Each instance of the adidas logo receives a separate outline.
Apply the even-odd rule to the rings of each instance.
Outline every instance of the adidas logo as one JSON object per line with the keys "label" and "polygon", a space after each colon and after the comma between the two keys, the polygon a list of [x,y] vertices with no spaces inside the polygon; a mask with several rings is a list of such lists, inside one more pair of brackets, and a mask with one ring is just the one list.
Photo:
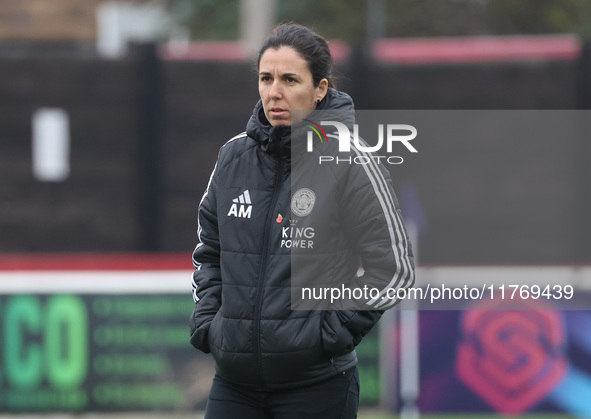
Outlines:
{"label": "adidas logo", "polygon": [[233,203],[227,215],[228,216],[234,216],[240,218],[251,218],[252,210],[252,204],[249,192],[250,191],[246,190],[244,192],[232,201]]}

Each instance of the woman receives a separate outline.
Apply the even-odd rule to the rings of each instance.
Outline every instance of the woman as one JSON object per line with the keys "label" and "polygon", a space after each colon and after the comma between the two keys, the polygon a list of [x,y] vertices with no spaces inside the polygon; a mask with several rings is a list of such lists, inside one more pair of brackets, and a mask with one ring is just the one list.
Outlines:
{"label": "woman", "polygon": [[[190,320],[192,345],[215,358],[216,372],[206,410],[206,419],[224,418],[353,418],[357,415],[359,388],[355,347],[379,319],[383,311],[396,301],[383,299],[388,290],[411,286],[414,278],[412,256],[388,172],[374,161],[370,169],[354,165],[329,166],[309,163],[317,153],[310,153],[305,139],[292,137],[292,131],[302,131],[313,111],[345,112],[341,122],[352,125],[353,102],[349,96],[334,89],[331,75],[332,59],[326,41],[307,27],[291,24],[278,26],[261,47],[257,61],[260,98],[244,132],[223,145],[199,209],[199,243],[194,252],[193,294],[196,305]],[[295,283],[309,284],[319,277],[327,284],[370,285],[382,297],[363,301],[363,310],[324,305],[321,309],[293,309]],[[362,277],[355,276],[360,264],[366,272]],[[333,141],[325,145],[334,148],[337,141]]]}

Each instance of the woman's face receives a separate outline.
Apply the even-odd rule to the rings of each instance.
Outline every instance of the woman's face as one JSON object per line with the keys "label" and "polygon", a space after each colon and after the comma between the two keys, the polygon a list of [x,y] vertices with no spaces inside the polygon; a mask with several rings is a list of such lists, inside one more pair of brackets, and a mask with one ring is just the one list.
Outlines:
{"label": "woman's face", "polygon": [[316,106],[317,100],[323,100],[328,87],[328,79],[322,79],[317,87],[314,86],[312,75],[306,62],[297,51],[290,47],[281,47],[277,49],[268,48],[262,55],[259,64],[259,92],[265,115],[272,126],[283,125],[290,125],[297,122],[305,117],[306,112],[297,112],[298,120],[292,121],[292,111],[312,111]]}

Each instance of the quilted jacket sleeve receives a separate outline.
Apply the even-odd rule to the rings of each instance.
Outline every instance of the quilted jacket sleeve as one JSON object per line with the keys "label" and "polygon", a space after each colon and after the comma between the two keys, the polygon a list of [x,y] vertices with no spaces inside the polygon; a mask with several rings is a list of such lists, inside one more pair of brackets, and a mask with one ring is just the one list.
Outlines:
{"label": "quilted jacket sleeve", "polygon": [[344,190],[341,206],[348,235],[355,252],[359,255],[364,273],[356,281],[358,286],[367,286],[374,291],[373,298],[366,301],[361,309],[372,309],[385,310],[394,306],[398,301],[394,298],[398,289],[411,287],[414,283],[414,262],[411,246],[389,173],[383,165],[373,162],[366,165],[353,165],[349,173],[348,186]]}
{"label": "quilted jacket sleeve", "polygon": [[217,217],[216,190],[216,166],[210,178],[209,183],[199,206],[198,217],[199,224],[198,229],[199,242],[193,253],[193,262],[195,269],[192,280],[193,296],[195,307],[189,320],[190,330],[190,341],[193,346],[205,353],[209,353],[208,335],[210,325],[215,315],[221,306],[221,294],[220,248]]}
{"label": "quilted jacket sleeve", "polygon": [[356,302],[358,306],[351,310],[334,310],[326,313],[323,325],[323,343],[325,352],[334,354],[350,352],[378,321],[385,310],[394,306],[398,302],[394,297],[398,288],[410,288],[414,282],[414,264],[412,252],[397,200],[388,171],[381,165],[374,163],[365,165],[352,165],[347,177],[340,204],[348,236],[356,254],[359,255],[364,272],[362,276],[355,278],[354,286],[361,288],[365,286],[372,290],[374,298]]}

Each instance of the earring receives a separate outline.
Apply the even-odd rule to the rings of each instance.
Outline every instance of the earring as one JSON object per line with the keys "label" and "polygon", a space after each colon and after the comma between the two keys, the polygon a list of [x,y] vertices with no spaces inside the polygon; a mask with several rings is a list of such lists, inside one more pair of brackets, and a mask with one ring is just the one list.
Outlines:
{"label": "earring", "polygon": [[316,102],[318,105],[321,101],[321,99],[317,99]]}

